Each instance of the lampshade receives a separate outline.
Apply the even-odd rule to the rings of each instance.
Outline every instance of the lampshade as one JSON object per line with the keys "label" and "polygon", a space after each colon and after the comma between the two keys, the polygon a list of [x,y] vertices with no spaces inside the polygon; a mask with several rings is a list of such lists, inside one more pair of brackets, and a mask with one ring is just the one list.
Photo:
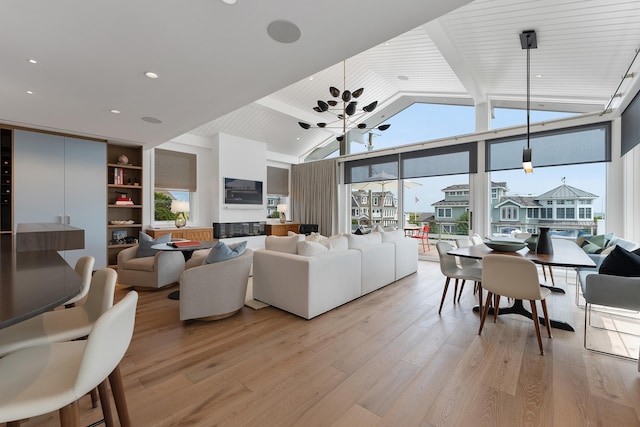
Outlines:
{"label": "lampshade", "polygon": [[287,212],[288,208],[289,207],[285,204],[278,204],[277,207],[277,212],[279,212],[283,213]]}
{"label": "lampshade", "polygon": [[171,212],[176,213],[185,212],[189,212],[190,210],[189,202],[188,201],[184,201],[174,200],[171,204]]}

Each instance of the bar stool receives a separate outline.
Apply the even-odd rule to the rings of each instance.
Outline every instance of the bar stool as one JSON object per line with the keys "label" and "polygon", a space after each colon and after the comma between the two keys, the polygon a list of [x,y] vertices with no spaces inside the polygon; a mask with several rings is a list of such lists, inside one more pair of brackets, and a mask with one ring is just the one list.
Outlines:
{"label": "bar stool", "polygon": [[[0,422],[7,422],[10,426],[21,420],[59,410],[61,426],[79,426],[80,417],[77,400],[97,386],[106,391],[106,381],[108,377],[114,389],[122,390],[121,382],[114,387],[113,375],[117,370],[119,378],[118,366],[129,346],[133,332],[138,294],[131,290],[125,297],[96,320],[87,340],[61,342],[38,345],[11,353],[0,359],[0,378],[4,379],[0,385]],[[118,408],[126,409],[126,403],[119,400],[124,396],[116,396],[114,391],[114,399]],[[128,416],[120,418],[122,426],[130,425]]]}

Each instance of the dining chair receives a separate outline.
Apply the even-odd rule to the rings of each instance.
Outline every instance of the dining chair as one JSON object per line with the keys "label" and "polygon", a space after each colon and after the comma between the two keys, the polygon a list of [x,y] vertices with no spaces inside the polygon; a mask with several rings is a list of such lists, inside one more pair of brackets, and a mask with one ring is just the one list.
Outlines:
{"label": "dining chair", "polygon": [[481,334],[489,309],[492,297],[494,297],[494,323],[498,320],[500,297],[504,296],[516,299],[530,301],[532,317],[535,328],[540,354],[544,354],[540,331],[539,320],[537,313],[536,301],[540,299],[544,315],[544,322],[550,339],[551,333],[546,301],[546,297],[552,292],[548,289],[539,286],[538,273],[535,263],[527,259],[515,256],[499,254],[490,254],[483,257],[482,286],[487,292],[487,296],[483,310],[478,334]]}
{"label": "dining chair", "polygon": [[[423,225],[422,229],[417,233],[411,236],[413,238],[420,239],[423,248],[423,252],[427,252],[427,248],[430,250],[429,234],[430,230],[430,226],[428,225]],[[425,240],[426,242],[426,249],[425,246]]]}
{"label": "dining chair", "polygon": [[[555,279],[553,275],[552,267],[549,265],[541,265],[544,280],[547,281],[547,275],[545,267],[548,268],[550,278],[551,278],[552,285],[555,286]],[[524,233],[516,233],[515,232],[514,237],[518,239],[525,240],[531,237],[533,235],[530,233],[526,233],[522,232]]]}
{"label": "dining chair", "polygon": [[[447,242],[441,241],[436,244],[439,257],[440,269],[442,273],[446,278],[441,301],[438,313],[440,314],[445,298],[451,278],[455,279],[454,296],[454,305],[457,297],[458,281],[462,280],[462,288],[466,280],[471,280],[478,283],[482,281],[482,270],[477,268],[465,267],[459,267],[456,261],[456,257],[447,253],[454,247]],[[481,309],[482,307],[482,285],[479,285],[479,303]]]}
{"label": "dining chair", "polygon": [[[482,264],[481,260],[471,258],[463,257],[458,257],[461,267],[466,268],[473,268],[482,269]],[[457,247],[468,247],[474,245],[473,241],[468,237],[463,237],[455,240]],[[474,289],[474,295],[478,290],[478,282],[475,282]],[[462,289],[461,287],[458,297],[458,303],[462,293]]]}
{"label": "dining chair", "polygon": [[98,318],[113,305],[114,293],[117,280],[117,273],[112,268],[105,268],[97,271],[91,278],[91,283],[86,301],[81,305],[67,309],[47,312],[7,327],[0,329],[0,357],[9,353],[25,348],[46,343],[66,341],[82,338],[87,336]]}
{"label": "dining chair", "polygon": [[[60,422],[62,426],[79,426],[79,416],[78,399],[96,387],[105,392],[107,378],[111,384],[122,427],[130,424],[127,414],[121,414],[120,410],[126,410],[126,404],[123,400],[124,396],[116,396],[116,392],[122,393],[122,386],[118,368],[120,362],[127,350],[132,338],[138,294],[131,290],[124,298],[100,316],[96,321],[87,339],[43,344],[27,348],[11,353],[0,359],[0,409],[0,422],[7,422],[11,426],[22,420],[59,410]],[[116,370],[119,384],[114,381]]]}
{"label": "dining chair", "polygon": [[90,286],[93,269],[95,262],[95,257],[87,255],[79,258],[76,262],[74,269],[76,273],[80,276],[82,281],[80,293],[66,302],[65,304],[65,308],[69,308],[74,307],[76,303],[84,298],[88,293]]}

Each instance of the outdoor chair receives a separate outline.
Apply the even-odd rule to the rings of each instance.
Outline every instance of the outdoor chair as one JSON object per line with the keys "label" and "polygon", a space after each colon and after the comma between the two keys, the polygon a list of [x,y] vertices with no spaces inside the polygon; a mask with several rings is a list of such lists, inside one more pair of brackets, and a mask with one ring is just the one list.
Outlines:
{"label": "outdoor chair", "polygon": [[[430,226],[428,225],[424,225],[420,231],[414,235],[410,236],[413,238],[420,239],[423,248],[423,252],[427,252],[427,247],[430,251],[430,247],[429,236]],[[425,241],[426,243],[426,248],[425,245]]]}

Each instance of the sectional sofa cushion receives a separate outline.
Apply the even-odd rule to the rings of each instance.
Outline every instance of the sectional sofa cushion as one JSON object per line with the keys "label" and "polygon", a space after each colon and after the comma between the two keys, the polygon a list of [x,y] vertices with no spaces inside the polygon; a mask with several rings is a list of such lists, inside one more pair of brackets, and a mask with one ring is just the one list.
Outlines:
{"label": "sectional sofa cushion", "polygon": [[382,243],[381,233],[372,233],[374,232],[365,235],[361,235],[351,234],[347,235],[349,249],[360,249],[365,248],[369,246],[376,245]]}
{"label": "sectional sofa cushion", "polygon": [[136,253],[136,258],[141,258],[153,256],[158,252],[158,250],[152,249],[151,246],[157,244],[163,243],[167,243],[171,242],[171,233],[166,234],[154,239],[150,236],[143,232],[139,232],[139,238],[138,249]]}
{"label": "sectional sofa cushion", "polygon": [[295,234],[291,236],[266,236],[265,241],[265,248],[269,250],[293,254],[297,254],[297,243],[305,240],[305,235],[299,234]]}
{"label": "sectional sofa cushion", "polygon": [[334,250],[341,251],[349,249],[348,241],[346,237],[341,235],[335,235],[331,236],[325,240],[321,241],[320,243],[326,246],[330,250]]}
{"label": "sectional sofa cushion", "polygon": [[321,235],[318,233],[312,232],[311,234],[306,236],[305,239],[306,241],[315,242],[322,242],[328,239],[328,237]]}
{"label": "sectional sofa cushion", "polygon": [[210,264],[229,260],[235,258],[244,254],[247,246],[247,241],[243,241],[231,245],[227,245],[223,242],[219,242],[214,246],[210,249],[208,256],[204,259],[203,264]]}
{"label": "sectional sofa cushion", "polygon": [[402,239],[404,239],[404,234],[403,230],[394,230],[392,231],[386,231],[382,233],[381,234],[382,242],[389,242],[396,241]]}

